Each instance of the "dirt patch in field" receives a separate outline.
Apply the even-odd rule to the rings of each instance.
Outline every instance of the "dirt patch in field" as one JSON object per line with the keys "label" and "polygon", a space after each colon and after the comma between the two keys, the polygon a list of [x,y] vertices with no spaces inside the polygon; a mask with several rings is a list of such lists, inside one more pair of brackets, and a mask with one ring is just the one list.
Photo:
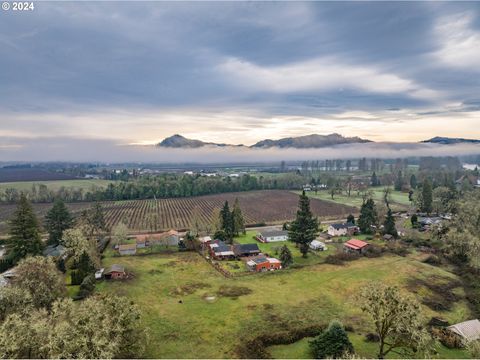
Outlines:
{"label": "dirt patch in field", "polygon": [[184,295],[189,295],[200,289],[210,288],[211,286],[210,284],[201,282],[195,282],[193,283],[189,283],[172,289],[171,294],[175,296]]}
{"label": "dirt patch in field", "polygon": [[427,279],[422,279],[414,278],[409,281],[408,286],[409,290],[421,297],[421,302],[433,310],[438,311],[448,311],[452,309],[453,304],[462,299],[462,297],[454,293],[454,289],[463,286],[460,281],[448,278],[438,276],[434,276]]}
{"label": "dirt patch in field", "polygon": [[233,299],[237,299],[238,297],[250,294],[252,291],[250,288],[241,286],[235,286],[223,285],[218,289],[217,294],[218,296],[227,297]]}

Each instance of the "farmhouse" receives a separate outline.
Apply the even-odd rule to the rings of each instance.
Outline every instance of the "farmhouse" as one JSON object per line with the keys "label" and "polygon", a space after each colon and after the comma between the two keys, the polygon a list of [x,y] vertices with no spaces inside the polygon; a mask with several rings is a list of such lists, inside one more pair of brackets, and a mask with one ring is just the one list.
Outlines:
{"label": "farmhouse", "polygon": [[326,244],[322,242],[317,240],[313,240],[309,245],[310,249],[319,251],[323,251],[327,250]]}
{"label": "farmhouse", "polygon": [[256,237],[258,241],[266,243],[271,242],[286,241],[288,238],[288,231],[284,230],[264,230],[266,231],[259,232]]}
{"label": "farmhouse", "polygon": [[136,253],[137,245],[135,244],[122,244],[118,246],[118,250],[120,255],[135,255]]}
{"label": "farmhouse", "polygon": [[356,239],[352,239],[344,243],[344,252],[351,253],[363,253],[369,244],[368,243],[361,240]]}
{"label": "farmhouse", "polygon": [[258,256],[247,261],[246,265],[250,271],[260,272],[277,270],[282,268],[281,263],[281,261],[275,258],[270,258],[262,256]]}
{"label": "farmhouse", "polygon": [[106,273],[105,271],[105,278],[108,279],[121,279],[126,278],[127,275],[123,266],[121,265],[115,264],[114,263]]}
{"label": "farmhouse", "polygon": [[352,223],[350,222],[346,222],[348,223],[338,223],[329,225],[328,230],[328,234],[331,236],[337,236],[354,235],[359,232],[359,228]]}
{"label": "farmhouse", "polygon": [[468,342],[478,340],[480,339],[480,322],[478,319],[474,319],[460,323],[447,327],[448,330],[453,333],[460,337],[462,341]]}
{"label": "farmhouse", "polygon": [[233,251],[235,255],[235,256],[239,257],[250,256],[255,256],[259,254],[260,254],[260,249],[259,249],[257,244],[238,244],[233,246]]}
{"label": "farmhouse", "polygon": [[221,260],[226,259],[230,259],[234,258],[235,255],[230,246],[229,246],[222,241],[218,240],[212,241],[214,242],[209,243],[210,254],[214,259]]}

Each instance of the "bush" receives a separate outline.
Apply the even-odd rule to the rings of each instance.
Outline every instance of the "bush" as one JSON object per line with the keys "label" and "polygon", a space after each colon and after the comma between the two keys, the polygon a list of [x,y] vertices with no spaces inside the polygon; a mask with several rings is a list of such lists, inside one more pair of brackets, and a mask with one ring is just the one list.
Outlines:
{"label": "bush", "polygon": [[454,349],[455,348],[462,348],[464,345],[461,339],[456,335],[450,331],[445,329],[432,328],[432,333],[442,344],[448,348]]}
{"label": "bush", "polygon": [[368,342],[378,342],[380,341],[380,337],[375,333],[367,333],[365,337],[365,341]]}
{"label": "bush", "polygon": [[379,257],[383,254],[384,250],[383,248],[379,246],[374,244],[371,244],[365,249],[364,254],[365,256],[369,258],[374,258]]}
{"label": "bush", "polygon": [[317,338],[310,342],[310,347],[313,355],[316,359],[335,358],[341,358],[345,356],[345,354],[350,354],[354,352],[353,346],[349,339],[347,334],[341,323],[337,321],[333,321],[325,331],[320,334]]}
{"label": "bush", "polygon": [[70,274],[71,280],[71,285],[79,285],[82,283],[83,279],[81,276],[80,272],[79,272],[76,270],[72,270]]}
{"label": "bush", "polygon": [[325,258],[325,263],[330,264],[337,265],[341,265],[346,261],[351,261],[355,260],[359,258],[359,255],[352,253],[347,253],[340,251],[335,254],[329,255]]}
{"label": "bush", "polygon": [[430,255],[422,262],[432,265],[441,265],[441,259],[436,255],[432,255],[434,254]]}
{"label": "bush", "polygon": [[391,253],[396,255],[404,257],[408,255],[409,253],[408,249],[406,247],[399,244],[388,244],[387,246],[387,250]]}
{"label": "bush", "polygon": [[249,288],[240,286],[234,286],[222,285],[217,292],[217,295],[220,296],[228,297],[234,299],[238,298],[239,296],[246,295],[250,294],[253,291]]}

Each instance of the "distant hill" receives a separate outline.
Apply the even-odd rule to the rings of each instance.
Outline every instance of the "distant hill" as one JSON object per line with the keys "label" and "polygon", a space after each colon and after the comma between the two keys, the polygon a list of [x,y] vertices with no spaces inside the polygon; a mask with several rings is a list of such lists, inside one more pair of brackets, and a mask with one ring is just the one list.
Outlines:
{"label": "distant hill", "polygon": [[[289,148],[318,148],[332,146],[341,144],[362,143],[370,142],[370,140],[362,139],[358,137],[344,137],[338,134],[323,135],[313,134],[304,136],[283,138],[278,140],[274,140],[268,139],[260,141],[249,147],[254,148],[268,148],[272,147]],[[207,142],[186,138],[178,134],[166,138],[156,145],[160,147],[179,148],[198,148],[204,146],[244,146],[242,145],[232,145]]]}
{"label": "distant hill", "polygon": [[370,140],[366,140],[358,137],[343,137],[342,135],[334,133],[335,134],[323,135],[313,134],[304,136],[283,138],[278,140],[271,140],[269,139],[258,142],[251,147],[258,148],[267,148],[271,147],[290,148],[318,148],[332,146],[341,144],[362,143],[371,142]]}
{"label": "distant hill", "polygon": [[469,143],[480,143],[480,140],[472,139],[457,138],[441,137],[435,137],[428,140],[421,141],[424,143],[448,144]]}
{"label": "distant hill", "polygon": [[177,134],[166,138],[157,145],[161,147],[178,148],[196,148],[209,145],[218,146],[227,146],[227,144],[220,144],[205,142],[198,140],[185,138],[184,136]]}

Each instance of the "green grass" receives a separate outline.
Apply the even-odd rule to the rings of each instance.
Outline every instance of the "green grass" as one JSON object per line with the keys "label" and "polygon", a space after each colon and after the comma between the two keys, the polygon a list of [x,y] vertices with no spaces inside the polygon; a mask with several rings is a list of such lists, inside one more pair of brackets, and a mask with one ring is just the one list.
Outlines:
{"label": "green grass", "polygon": [[[357,335],[372,331],[372,325],[358,307],[356,298],[359,290],[369,281],[379,281],[389,284],[395,284],[407,291],[408,280],[417,277],[434,279],[438,277],[454,279],[455,275],[440,268],[427,265],[409,257],[387,256],[372,259],[364,258],[339,266],[321,264],[230,279],[225,278],[198,254],[190,252],[180,253],[122,257],[105,257],[102,266],[107,267],[114,263],[122,264],[134,275],[130,281],[105,281],[97,285],[97,291],[126,296],[134,301],[142,311],[142,319],[149,335],[145,357],[164,358],[230,358],[236,356],[234,350],[238,343],[266,331],[280,331],[284,323],[314,324],[319,323],[325,324],[334,319],[339,319],[345,324],[353,326]],[[436,312],[424,306],[423,311],[426,317],[440,316],[451,322],[467,319],[471,317],[466,301],[462,298],[450,312]],[[252,293],[236,298],[220,297],[216,294],[220,286],[248,287]],[[293,349],[281,348],[271,350],[276,356],[294,358],[294,354],[304,354],[306,340],[292,345]],[[359,341],[362,335],[353,340],[364,357],[375,357],[375,351]],[[440,352],[444,358],[462,357],[459,351]],[[216,296],[212,302],[205,301],[205,295]],[[188,293],[182,289],[192,289]]]}
{"label": "green grass", "polygon": [[72,180],[63,180],[41,181],[8,182],[0,183],[0,191],[3,191],[8,188],[12,188],[16,189],[20,191],[25,190],[31,190],[33,184],[38,185],[42,184],[47,186],[51,190],[58,191],[61,187],[70,188],[74,188],[86,190],[90,190],[92,186],[101,187],[105,187],[113,181],[108,180],[92,179],[76,179]]}
{"label": "green grass", "polygon": [[[343,193],[334,195],[334,199],[332,199],[328,191],[324,190],[316,192],[318,193],[310,192],[307,194],[309,197],[331,202],[337,203],[349,206],[360,208],[363,200],[361,196],[357,196],[356,192],[352,191],[350,197]],[[390,197],[392,204],[391,203],[393,211],[404,210],[411,205],[410,201],[408,199],[408,193],[404,193],[399,191],[392,190]],[[383,188],[379,187],[380,188],[370,188],[373,192],[373,199],[377,202],[383,202]],[[295,193],[299,194],[300,192],[296,191]]]}
{"label": "green grass", "polygon": [[[309,359],[313,357],[310,352],[309,343],[313,338],[305,338],[292,344],[284,345],[276,345],[268,348],[274,359]],[[365,334],[348,333],[349,338],[354,347],[356,355],[361,358],[373,358],[378,351],[378,343],[370,342],[365,341]],[[460,349],[449,349],[442,345],[438,345],[435,349],[437,353],[432,356],[433,358],[456,359],[470,358],[467,351]],[[401,358],[398,354],[390,353],[388,358]]]}

